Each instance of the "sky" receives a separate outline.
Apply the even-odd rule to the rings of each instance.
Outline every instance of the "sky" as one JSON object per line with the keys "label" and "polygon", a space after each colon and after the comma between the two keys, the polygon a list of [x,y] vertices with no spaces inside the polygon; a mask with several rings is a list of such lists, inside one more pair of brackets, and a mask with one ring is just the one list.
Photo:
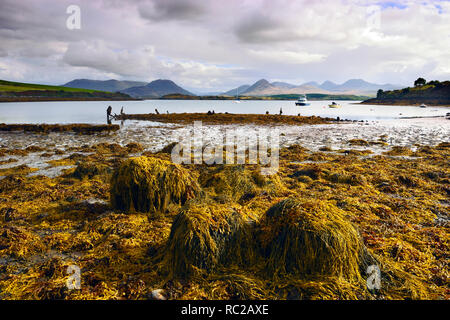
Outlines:
{"label": "sky", "polygon": [[[189,90],[200,92],[224,91],[243,84],[251,84],[261,78],[298,84],[310,81],[322,82],[328,80],[338,83],[357,78],[380,84],[411,85],[419,76],[429,80],[450,80],[450,1],[424,1],[402,0],[396,1],[330,0],[160,0],[19,0],[0,0],[0,79],[33,83],[62,84],[77,78],[151,81],[159,78],[172,80]],[[79,28],[74,28],[73,12],[66,9],[75,4],[80,10]]]}

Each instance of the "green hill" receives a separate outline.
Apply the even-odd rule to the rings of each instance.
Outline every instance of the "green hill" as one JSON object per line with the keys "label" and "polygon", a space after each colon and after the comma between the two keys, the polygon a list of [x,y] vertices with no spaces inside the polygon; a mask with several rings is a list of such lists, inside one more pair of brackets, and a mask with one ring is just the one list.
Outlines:
{"label": "green hill", "polygon": [[0,102],[31,101],[42,101],[87,100],[134,100],[129,95],[122,93],[114,93],[101,91],[66,87],[15,82],[10,81],[0,80]]}
{"label": "green hill", "polygon": [[413,87],[409,87],[399,90],[395,90],[387,91],[379,90],[376,98],[366,100],[361,103],[368,104],[404,105],[418,105],[422,104],[450,106],[450,81],[438,82],[440,81],[433,81],[426,83],[424,79],[424,84]]}

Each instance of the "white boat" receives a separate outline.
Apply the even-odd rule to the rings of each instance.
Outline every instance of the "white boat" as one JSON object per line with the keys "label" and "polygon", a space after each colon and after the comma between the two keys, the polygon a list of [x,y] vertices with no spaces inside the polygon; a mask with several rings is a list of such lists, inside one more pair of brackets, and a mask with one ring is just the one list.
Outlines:
{"label": "white boat", "polygon": [[421,103],[420,108],[427,108],[427,105],[423,104],[422,105]]}
{"label": "white boat", "polygon": [[342,106],[334,102],[332,102],[329,106],[329,108],[339,108]]}
{"label": "white boat", "polygon": [[300,106],[307,106],[311,104],[307,101],[307,99],[306,95],[301,95],[295,104],[295,105]]}

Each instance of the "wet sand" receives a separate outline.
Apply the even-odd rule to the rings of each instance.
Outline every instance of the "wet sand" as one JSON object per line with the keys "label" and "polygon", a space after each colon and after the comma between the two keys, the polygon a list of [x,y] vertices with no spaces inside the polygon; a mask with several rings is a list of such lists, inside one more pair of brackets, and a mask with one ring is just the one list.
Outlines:
{"label": "wet sand", "polygon": [[[377,122],[361,122],[306,125],[297,126],[289,125],[272,125],[263,126],[251,124],[237,125],[203,125],[202,129],[203,137],[203,144],[207,144],[219,134],[225,134],[226,130],[232,129],[238,131],[238,141],[242,141],[249,133],[256,133],[259,128],[278,129],[280,134],[280,147],[286,147],[293,144],[299,144],[312,151],[318,151],[325,146],[332,150],[353,149],[371,150],[374,154],[379,154],[389,149],[389,146],[408,146],[414,150],[416,145],[435,145],[441,142],[448,142],[450,134],[450,121],[443,118],[420,118],[418,119],[405,119]],[[79,135],[67,132],[51,132],[47,134],[38,134],[27,132],[0,132],[0,148],[25,149],[29,147],[38,146],[47,150],[58,149],[61,154],[53,154],[48,158],[40,156],[43,152],[31,152],[24,156],[6,155],[0,156],[0,161],[14,159],[18,162],[0,163],[0,169],[10,168],[19,165],[27,165],[39,170],[33,174],[57,175],[59,171],[46,167],[47,161],[61,159],[65,157],[70,150],[95,143],[114,143],[124,146],[130,143],[138,141],[143,147],[144,151],[155,152],[160,150],[169,143],[173,142],[173,132],[192,132],[193,125],[189,124],[178,124],[138,121],[130,121],[115,133],[102,133],[91,135]],[[361,139],[372,142],[379,141],[381,137],[388,145],[352,146],[347,142],[352,139]]]}

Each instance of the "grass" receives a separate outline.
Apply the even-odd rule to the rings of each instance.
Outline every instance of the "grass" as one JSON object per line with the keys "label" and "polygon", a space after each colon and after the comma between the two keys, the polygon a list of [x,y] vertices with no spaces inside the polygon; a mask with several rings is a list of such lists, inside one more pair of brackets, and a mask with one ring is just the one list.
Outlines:
{"label": "grass", "polygon": [[45,85],[15,82],[0,80],[0,91],[7,92],[19,92],[31,90],[40,90],[38,91],[46,90],[55,91],[78,92],[90,92],[88,93],[97,92],[103,92],[103,91],[83,89],[76,88],[72,88],[60,86]]}

